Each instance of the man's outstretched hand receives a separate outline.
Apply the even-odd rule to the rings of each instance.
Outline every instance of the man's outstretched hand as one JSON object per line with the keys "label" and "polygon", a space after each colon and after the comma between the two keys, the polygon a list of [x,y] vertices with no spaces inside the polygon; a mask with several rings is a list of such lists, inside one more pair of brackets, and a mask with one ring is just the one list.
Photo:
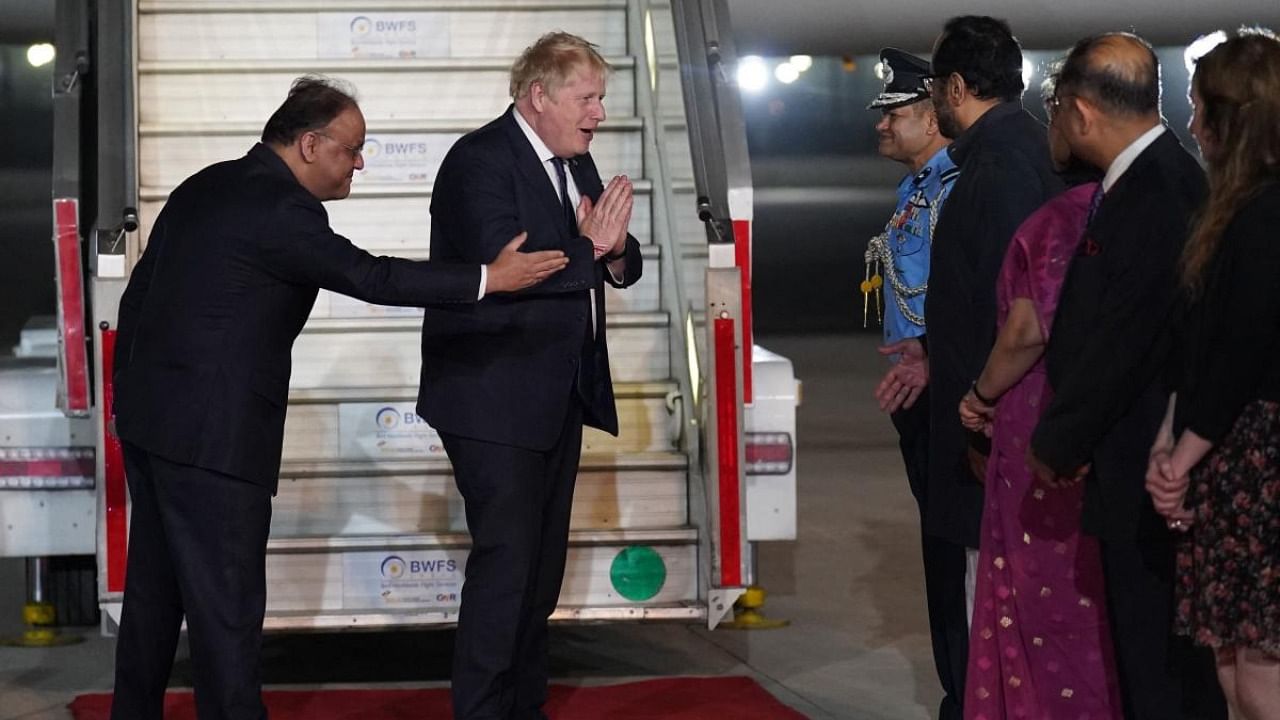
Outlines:
{"label": "man's outstretched hand", "polygon": [[523,245],[527,238],[527,232],[522,232],[506,245],[493,262],[488,265],[485,293],[510,292],[527,288],[541,282],[551,275],[563,269],[570,261],[561,250],[551,250],[526,253],[519,252],[519,248]]}
{"label": "man's outstretched hand", "polygon": [[875,394],[880,408],[883,412],[892,413],[899,409],[912,407],[928,383],[929,368],[927,356],[919,339],[911,338],[888,345],[879,347],[877,351],[883,355],[898,355],[899,359],[886,373],[875,389]]}

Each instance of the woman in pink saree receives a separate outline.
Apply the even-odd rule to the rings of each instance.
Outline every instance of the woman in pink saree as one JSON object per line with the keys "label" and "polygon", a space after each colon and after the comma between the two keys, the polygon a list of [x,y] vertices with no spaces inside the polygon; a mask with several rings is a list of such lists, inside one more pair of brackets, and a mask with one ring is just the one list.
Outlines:
{"label": "woman in pink saree", "polygon": [[[1106,614],[1102,569],[1097,540],[1080,532],[1083,482],[1052,488],[1036,481],[1026,464],[1028,440],[1051,396],[1042,358],[1068,266],[1081,241],[1097,183],[1091,181],[1073,188],[1045,204],[1024,222],[1012,239],[999,276],[997,290],[999,334],[985,368],[959,408],[966,426],[992,435],[992,451],[987,466],[978,576],[972,623],[964,708],[965,720],[1060,720],[1104,720],[1123,717]],[[1052,123],[1056,101],[1050,98],[1050,147],[1060,170],[1071,162],[1070,154]]]}

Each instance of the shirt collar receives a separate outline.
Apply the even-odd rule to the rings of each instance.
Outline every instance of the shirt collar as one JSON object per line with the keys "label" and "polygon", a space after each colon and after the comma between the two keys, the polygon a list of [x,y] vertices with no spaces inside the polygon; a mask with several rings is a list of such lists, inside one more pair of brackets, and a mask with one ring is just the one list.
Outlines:
{"label": "shirt collar", "polygon": [[525,119],[517,108],[512,108],[512,114],[517,124],[528,140],[533,148],[538,158],[540,163],[545,163],[551,160],[555,157],[554,153],[549,149]]}
{"label": "shirt collar", "polygon": [[1102,192],[1108,192],[1111,188],[1128,169],[1140,154],[1148,147],[1166,130],[1162,124],[1157,124],[1135,140],[1119,153],[1108,168],[1102,181]]}
{"label": "shirt collar", "polygon": [[930,182],[934,184],[940,183],[940,178],[945,171],[954,166],[948,151],[949,146],[943,146],[927,161],[925,165],[914,177],[913,181],[915,185],[920,186]]}

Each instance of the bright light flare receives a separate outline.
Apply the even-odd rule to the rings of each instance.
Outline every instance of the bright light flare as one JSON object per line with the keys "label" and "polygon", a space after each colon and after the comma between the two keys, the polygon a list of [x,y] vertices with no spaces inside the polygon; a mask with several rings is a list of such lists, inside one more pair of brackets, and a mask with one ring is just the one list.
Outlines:
{"label": "bright light flare", "polygon": [[768,84],[769,71],[763,59],[759,56],[749,55],[741,58],[738,65],[737,74],[738,84],[742,90],[753,93],[762,91]]}
{"label": "bright light flare", "polygon": [[1220,30],[1200,37],[1187,46],[1184,52],[1184,62],[1189,75],[1194,74],[1195,65],[1199,59],[1227,39],[1226,33]]}
{"label": "bright light flare", "polygon": [[802,73],[808,70],[812,65],[812,57],[808,55],[793,55],[788,59],[788,63],[795,68],[798,72]]}
{"label": "bright light flare", "polygon": [[779,64],[776,68],[774,74],[778,81],[784,84],[790,84],[796,81],[800,75],[800,70],[795,66],[788,62]]}
{"label": "bright light flare", "polygon": [[54,46],[48,43],[38,43],[30,46],[27,51],[27,57],[29,64],[33,67],[41,67],[53,61],[56,55]]}

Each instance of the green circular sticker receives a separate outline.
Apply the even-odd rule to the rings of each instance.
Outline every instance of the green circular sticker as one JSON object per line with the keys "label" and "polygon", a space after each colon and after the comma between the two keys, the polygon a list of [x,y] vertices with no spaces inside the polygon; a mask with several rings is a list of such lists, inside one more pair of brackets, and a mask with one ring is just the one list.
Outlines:
{"label": "green circular sticker", "polygon": [[610,577],[614,589],[627,600],[638,602],[648,600],[655,596],[662,588],[666,579],[666,570],[664,562],[661,557],[653,548],[644,546],[633,546],[622,549],[613,559],[610,570]]}

